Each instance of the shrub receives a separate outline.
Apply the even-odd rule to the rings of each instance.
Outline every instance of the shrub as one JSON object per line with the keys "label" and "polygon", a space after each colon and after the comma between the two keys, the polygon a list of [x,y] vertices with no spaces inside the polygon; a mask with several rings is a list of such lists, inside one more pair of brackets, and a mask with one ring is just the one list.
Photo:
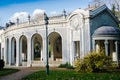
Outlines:
{"label": "shrub", "polygon": [[106,57],[104,53],[103,52],[103,51],[97,53],[97,52],[94,51],[88,54],[82,59],[81,60],[79,59],[75,61],[75,70],[79,72],[99,72],[109,69],[109,67],[113,66],[112,65],[112,61],[111,57],[107,56]]}
{"label": "shrub", "polygon": [[0,60],[0,70],[3,69],[4,65],[4,61],[2,60]]}
{"label": "shrub", "polygon": [[60,64],[58,67],[62,68],[73,69],[73,67],[70,63],[66,62],[65,64]]}

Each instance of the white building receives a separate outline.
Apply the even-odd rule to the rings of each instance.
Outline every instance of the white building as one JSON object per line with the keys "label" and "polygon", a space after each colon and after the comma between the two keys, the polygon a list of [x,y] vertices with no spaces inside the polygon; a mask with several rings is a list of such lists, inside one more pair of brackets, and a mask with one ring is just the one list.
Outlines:
{"label": "white building", "polygon": [[[106,6],[107,5],[103,5],[95,10],[89,10],[77,9],[69,14],[70,15],[65,15],[65,13],[61,15],[49,17],[47,28],[48,27],[49,54],[49,65],[52,66],[57,66],[60,64],[68,62],[72,65],[73,65],[74,60],[78,57],[82,58],[88,53],[93,50],[104,49],[107,56],[108,56],[112,55],[113,59],[118,62],[120,58],[120,43],[119,45],[120,39],[120,31],[118,28],[118,21],[117,19]],[[46,64],[46,27],[44,17],[44,13],[40,18],[36,20],[32,20],[28,19],[28,22],[22,23],[17,22],[19,23],[12,25],[0,31],[0,41],[1,53],[0,55],[1,59],[4,59],[5,63],[10,65],[23,66],[45,66]]]}

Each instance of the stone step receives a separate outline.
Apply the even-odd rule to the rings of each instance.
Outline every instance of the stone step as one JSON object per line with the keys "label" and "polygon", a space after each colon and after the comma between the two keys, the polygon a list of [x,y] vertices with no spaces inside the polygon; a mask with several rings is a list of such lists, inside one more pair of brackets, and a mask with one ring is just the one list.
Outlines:
{"label": "stone step", "polygon": [[[47,64],[45,62],[41,61],[32,61],[32,66],[45,66]],[[49,61],[49,66],[53,67],[54,65],[55,67],[60,65],[62,62],[63,61]]]}

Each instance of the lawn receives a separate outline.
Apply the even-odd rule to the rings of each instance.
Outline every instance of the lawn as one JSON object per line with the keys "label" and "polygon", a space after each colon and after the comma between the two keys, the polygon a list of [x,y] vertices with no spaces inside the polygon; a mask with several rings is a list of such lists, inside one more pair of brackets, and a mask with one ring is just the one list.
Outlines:
{"label": "lawn", "polygon": [[34,73],[27,76],[22,79],[23,80],[120,80],[120,72],[116,72],[118,73],[115,72],[107,73],[78,73],[72,70],[50,70],[50,71],[49,75],[47,75],[45,74],[45,70],[41,70],[39,71]]}
{"label": "lawn", "polygon": [[0,77],[3,76],[13,73],[14,73],[20,70],[16,69],[5,68],[1,70],[0,71]]}

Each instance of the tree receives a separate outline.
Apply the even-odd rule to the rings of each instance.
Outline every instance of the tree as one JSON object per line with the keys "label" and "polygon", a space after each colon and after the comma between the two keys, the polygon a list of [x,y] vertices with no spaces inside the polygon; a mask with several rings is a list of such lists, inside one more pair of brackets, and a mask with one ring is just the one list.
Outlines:
{"label": "tree", "polygon": [[111,10],[114,15],[115,15],[115,5],[113,3],[112,8],[112,10]]}
{"label": "tree", "polygon": [[113,5],[114,3],[115,9],[115,13],[119,20],[119,28],[120,26],[120,0],[112,0]]}
{"label": "tree", "polygon": [[111,10],[113,13],[114,14],[119,18],[120,21],[120,0],[91,0],[91,2],[90,6],[94,7],[93,6],[96,8],[99,7],[104,4],[106,4],[110,9],[111,7]]}
{"label": "tree", "polygon": [[104,4],[105,4],[105,0],[92,0],[91,2],[91,6],[94,6],[95,8],[99,7]]}

